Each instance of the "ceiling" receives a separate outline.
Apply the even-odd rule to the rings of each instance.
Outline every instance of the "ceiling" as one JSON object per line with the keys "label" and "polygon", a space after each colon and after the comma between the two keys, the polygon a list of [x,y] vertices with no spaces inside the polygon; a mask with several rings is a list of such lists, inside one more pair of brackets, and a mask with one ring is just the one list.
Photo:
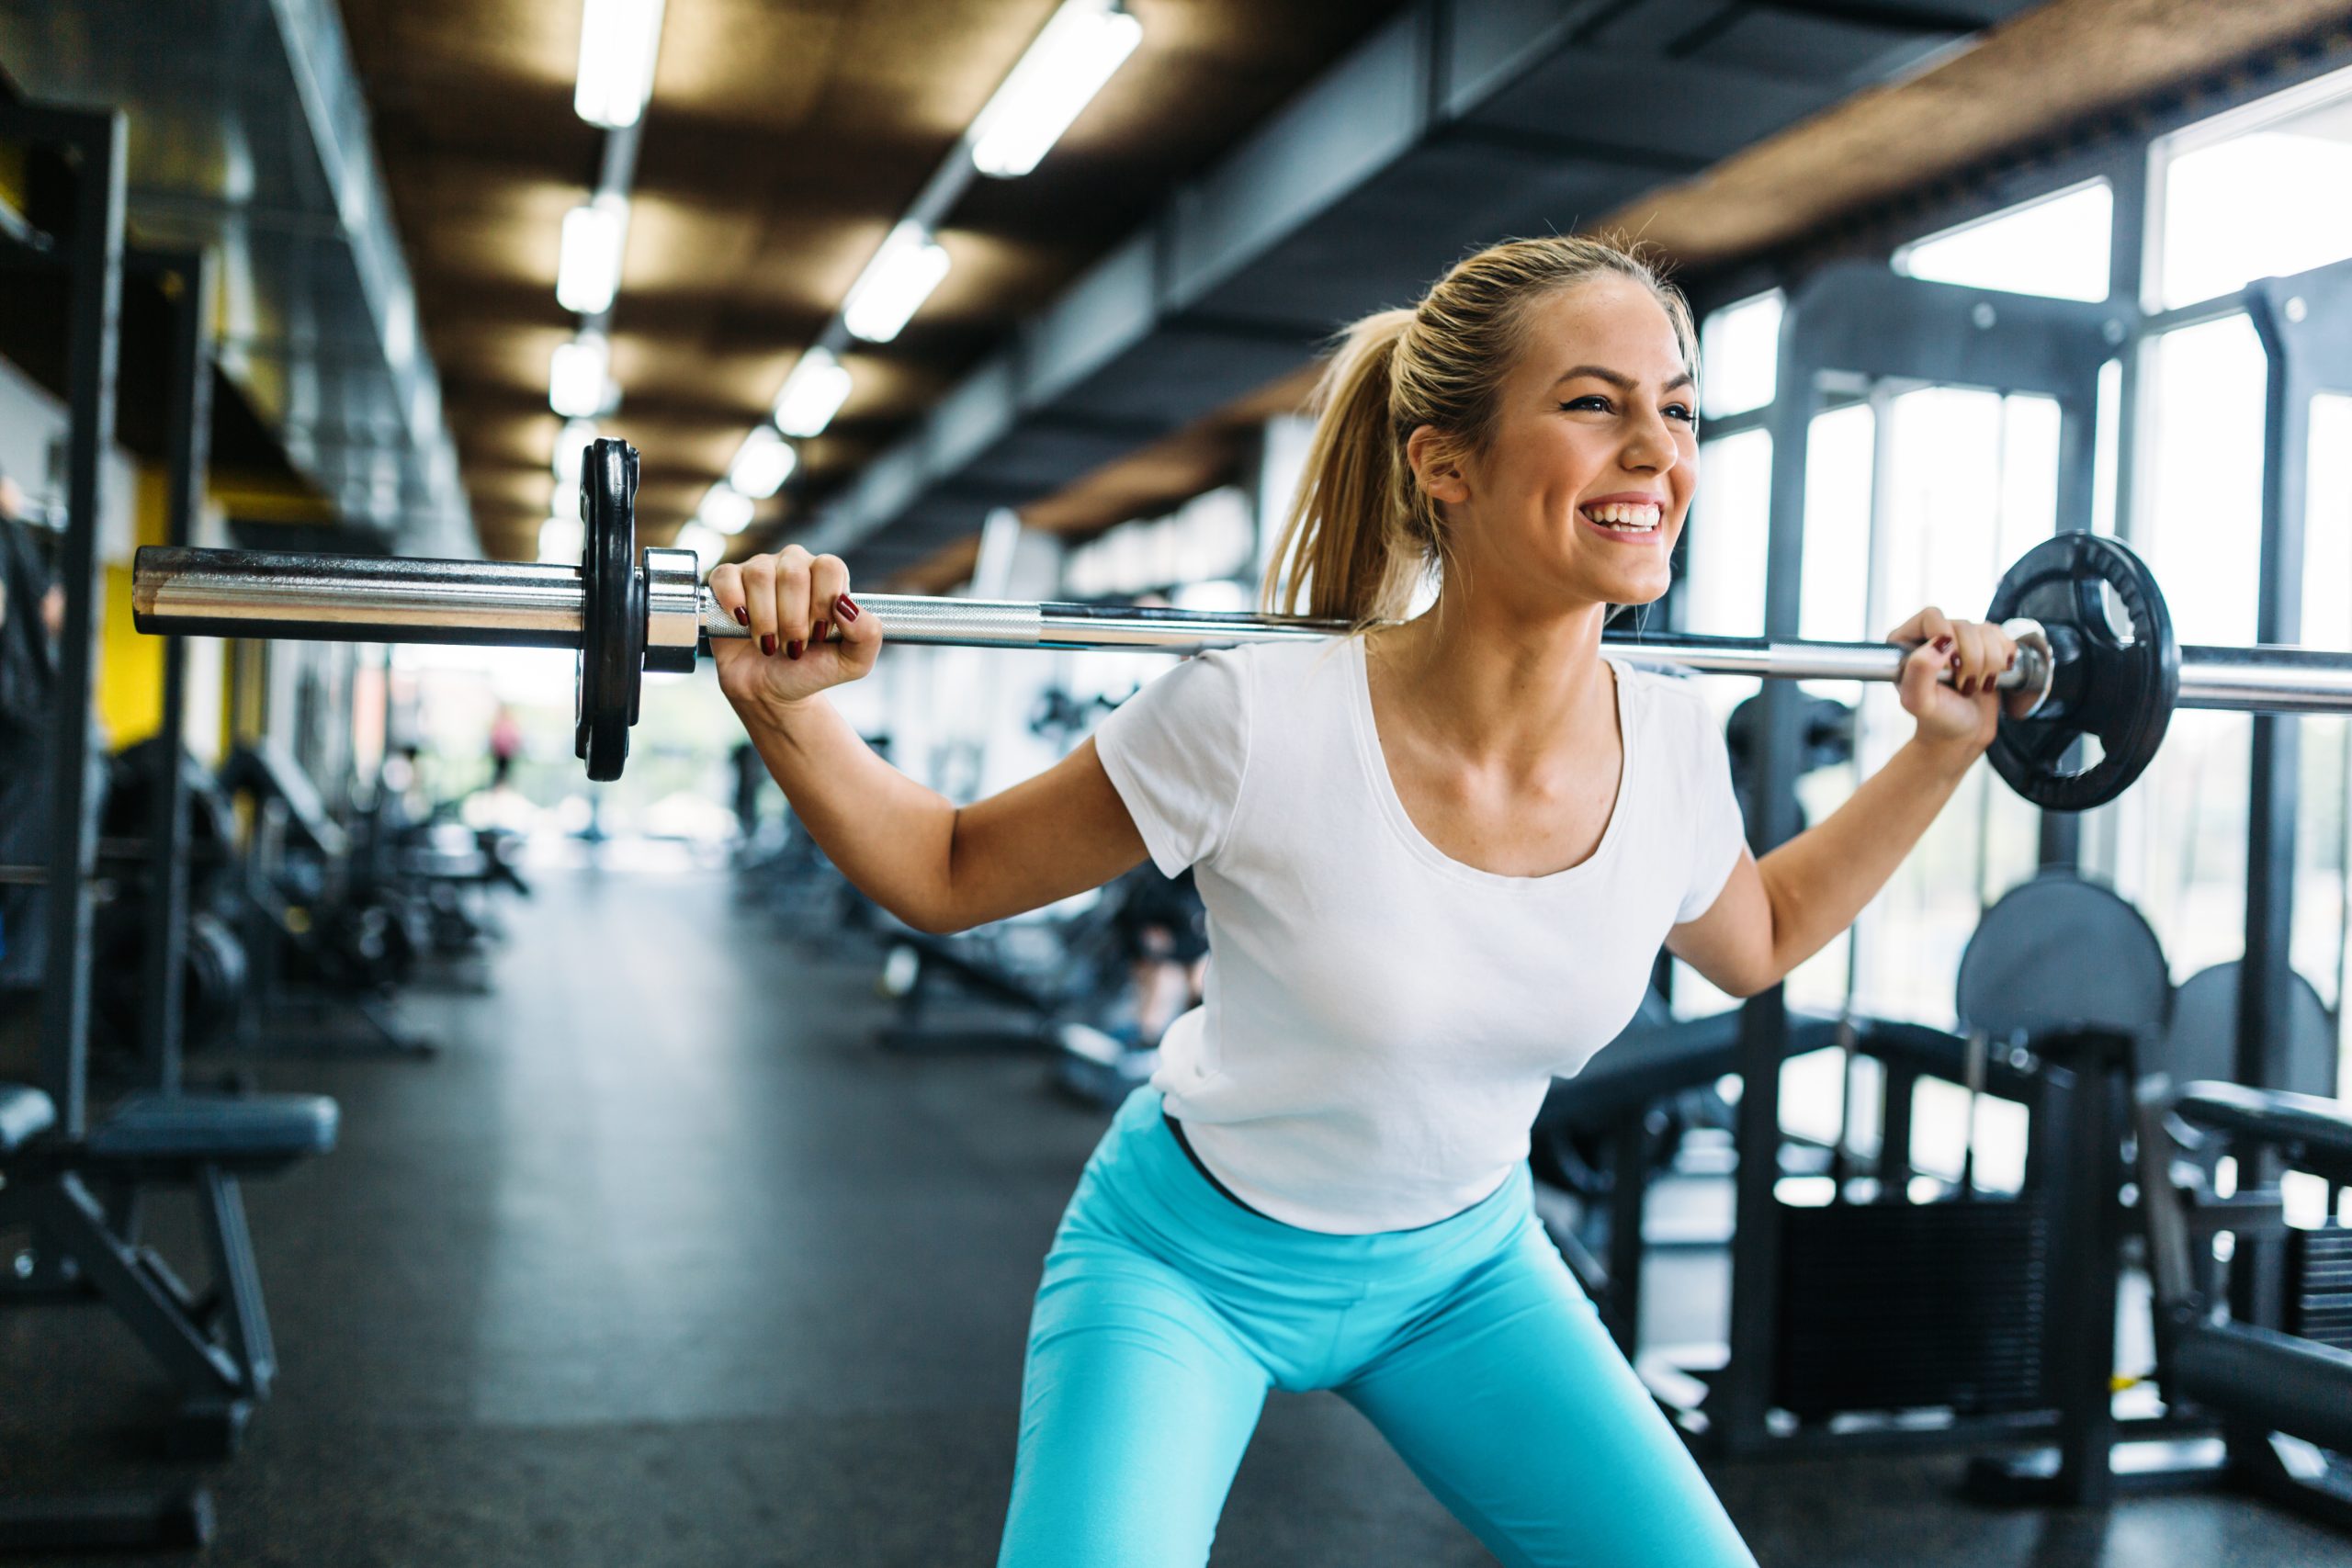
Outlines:
{"label": "ceiling", "polygon": [[[601,425],[643,451],[639,514],[654,537],[688,517],[863,266],[1054,9],[1056,0],[668,0],[652,98],[644,121],[622,280],[609,331],[622,407]],[[490,554],[528,556],[551,499],[550,458],[560,423],[546,406],[548,355],[576,325],[553,297],[560,219],[594,184],[605,133],[573,114],[581,0],[343,0],[343,14],[475,520]],[[898,341],[847,355],[856,389],[831,428],[804,446],[801,478],[763,516],[821,498],[900,433],[1004,333],[1141,219],[1172,185],[1206,164],[1396,7],[1361,0],[1134,0],[1144,41],[1036,172],[1018,181],[975,181],[940,227],[953,269]]]}

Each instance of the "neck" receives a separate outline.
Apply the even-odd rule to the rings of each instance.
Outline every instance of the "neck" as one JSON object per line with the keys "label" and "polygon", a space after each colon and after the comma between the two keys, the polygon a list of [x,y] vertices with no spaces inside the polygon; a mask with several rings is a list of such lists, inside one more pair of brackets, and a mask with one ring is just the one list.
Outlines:
{"label": "neck", "polygon": [[1390,690],[1410,711],[1414,722],[1460,755],[1502,763],[1536,761],[1556,750],[1566,727],[1614,704],[1614,683],[1600,658],[1600,636],[1608,606],[1596,603],[1570,604],[1531,614],[1528,606],[1478,592],[1470,581],[1450,578],[1434,608],[1416,620],[1374,634],[1368,650],[1390,678]]}

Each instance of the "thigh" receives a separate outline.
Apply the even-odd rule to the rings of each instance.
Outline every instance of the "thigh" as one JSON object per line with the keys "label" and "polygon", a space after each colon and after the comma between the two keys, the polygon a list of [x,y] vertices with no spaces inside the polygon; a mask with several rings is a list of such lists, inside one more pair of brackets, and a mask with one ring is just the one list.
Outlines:
{"label": "thigh", "polygon": [[1035,1308],[1024,1373],[1019,1450],[999,1567],[1197,1568],[1206,1562],[1219,1512],[1263,1404],[1270,1380],[1261,1365],[1175,1267],[1111,1241],[1063,1237],[1049,1258]]}
{"label": "thigh", "polygon": [[1531,1227],[1519,1245],[1469,1280],[1438,1314],[1414,1326],[1340,1392],[1367,1416],[1431,1491],[1510,1568],[1754,1568],[1752,1557],[1678,1436],[1602,1327],[1597,1313],[1539,1230]]}

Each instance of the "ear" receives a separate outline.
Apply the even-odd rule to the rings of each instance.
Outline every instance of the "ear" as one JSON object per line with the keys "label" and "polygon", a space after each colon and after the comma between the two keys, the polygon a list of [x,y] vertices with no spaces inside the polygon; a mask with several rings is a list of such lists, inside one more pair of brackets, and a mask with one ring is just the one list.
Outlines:
{"label": "ear", "polygon": [[1469,500],[1470,487],[1455,444],[1431,425],[1418,426],[1407,440],[1406,456],[1419,489],[1441,503],[1459,504]]}

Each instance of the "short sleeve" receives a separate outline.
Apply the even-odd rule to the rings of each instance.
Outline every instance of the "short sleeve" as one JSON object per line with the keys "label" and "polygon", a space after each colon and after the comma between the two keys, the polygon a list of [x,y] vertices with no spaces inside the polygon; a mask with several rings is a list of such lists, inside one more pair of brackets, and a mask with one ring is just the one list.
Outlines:
{"label": "short sleeve", "polygon": [[1186,660],[1157,676],[1102,721],[1093,736],[1099,757],[1159,870],[1170,877],[1219,852],[1235,814],[1249,755],[1248,671],[1239,652],[1218,651]]}
{"label": "short sleeve", "polygon": [[1690,744],[1684,754],[1691,759],[1688,785],[1690,812],[1692,855],[1689,885],[1676,915],[1677,925],[1695,919],[1707,913],[1725,887],[1747,843],[1746,822],[1734,788],[1726,746],[1709,709],[1693,696],[1681,703],[1690,726]]}

